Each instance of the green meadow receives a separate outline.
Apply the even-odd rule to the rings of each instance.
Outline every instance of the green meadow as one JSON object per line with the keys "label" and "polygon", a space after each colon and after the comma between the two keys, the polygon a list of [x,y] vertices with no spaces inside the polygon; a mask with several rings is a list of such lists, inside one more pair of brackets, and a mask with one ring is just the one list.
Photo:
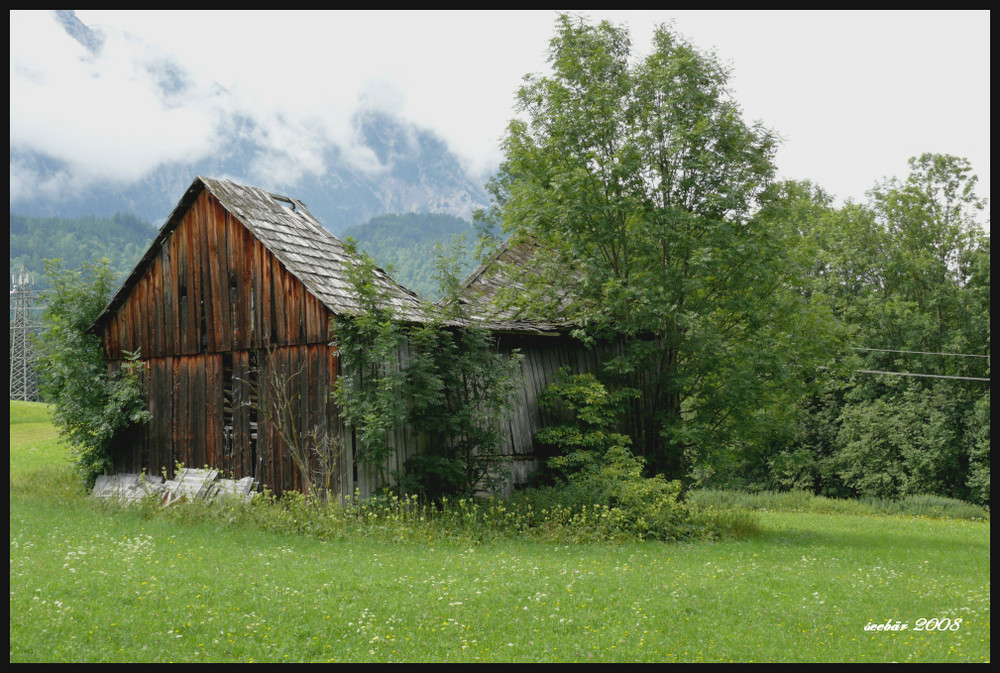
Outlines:
{"label": "green meadow", "polygon": [[358,529],[335,539],[279,532],[249,523],[228,508],[186,516],[183,503],[162,512],[151,506],[124,507],[95,502],[81,492],[43,404],[10,403],[10,662],[240,661],[490,661],[749,662],[753,661],[936,662],[982,662],[990,660],[990,522],[921,517],[760,511],[760,533],[742,539],[673,543],[562,543],[513,535],[481,541],[429,535],[411,539]]}

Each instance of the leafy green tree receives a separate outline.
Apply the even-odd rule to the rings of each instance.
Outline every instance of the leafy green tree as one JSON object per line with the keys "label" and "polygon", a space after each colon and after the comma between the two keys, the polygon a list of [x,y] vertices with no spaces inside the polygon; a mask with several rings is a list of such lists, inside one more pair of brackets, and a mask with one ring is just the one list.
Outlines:
{"label": "leafy green tree", "polygon": [[969,471],[967,483],[971,500],[978,503],[990,504],[990,394],[987,390],[984,395],[976,402],[968,424],[971,429],[972,444],[970,448]]}
{"label": "leafy green tree", "polygon": [[626,412],[628,400],[638,397],[639,390],[628,388],[609,391],[592,372],[570,375],[568,368],[563,368],[558,379],[547,387],[539,397],[539,403],[554,412],[561,412],[568,417],[565,422],[543,428],[535,435],[538,442],[558,448],[558,454],[548,459],[548,466],[560,477],[566,479],[578,473],[599,468],[606,453],[615,448],[627,450],[632,443],[631,438],[617,431]]}
{"label": "leafy green tree", "polygon": [[[975,195],[976,180],[966,160],[950,156],[927,154],[910,160],[910,174],[905,180],[891,179],[871,190],[867,204],[851,204],[802,221],[816,261],[812,278],[814,291],[827,297],[858,350],[844,360],[850,370],[905,372],[935,376],[988,377],[988,358],[937,355],[943,353],[989,356],[989,240],[978,221],[986,203]],[[988,434],[988,383],[955,379],[886,376],[840,372],[829,376],[823,393],[809,402],[810,415],[801,419],[798,445],[786,448],[774,463],[786,484],[796,473],[819,490],[891,497],[924,492],[989,502]]]}
{"label": "leafy green tree", "polygon": [[[534,311],[575,320],[584,339],[619,341],[622,351],[605,373],[612,385],[642,388],[640,415],[644,426],[634,445],[652,471],[679,477],[694,468],[704,479],[727,468],[736,450],[759,433],[797,387],[802,375],[822,359],[829,344],[824,316],[814,308],[799,279],[804,270],[786,227],[771,226],[760,210],[774,175],[775,136],[761,125],[746,123],[727,89],[729,74],[714,56],[700,51],[664,26],[656,30],[650,56],[633,63],[628,32],[605,21],[595,26],[565,14],[559,18],[549,52],[552,75],[529,77],[517,95],[518,117],[510,123],[504,142],[505,160],[490,186],[494,207],[481,217],[515,239],[536,239],[550,252],[506,301],[530,305]],[[554,305],[551,298],[570,296],[569,305]]]}
{"label": "leafy green tree", "polygon": [[[406,336],[402,323],[395,319],[389,302],[374,281],[375,262],[368,255],[358,255],[356,263],[347,265],[348,276],[361,309],[357,315],[334,317],[333,331],[342,370],[334,389],[333,395],[340,408],[343,421],[357,430],[359,442],[359,460],[380,467],[393,450],[391,440],[394,430],[405,421],[406,407],[401,392],[405,379],[399,364],[399,354],[405,343]],[[352,242],[348,239],[350,252],[355,252]]]}
{"label": "leafy green tree", "polygon": [[841,413],[841,429],[837,438],[841,446],[837,458],[842,479],[859,494],[874,497],[896,498],[907,495],[934,494],[955,497],[964,496],[966,452],[963,446],[965,436],[960,423],[964,402],[942,383],[929,388],[894,380],[896,391],[863,401],[848,400]]}
{"label": "leafy green tree", "polygon": [[111,468],[110,449],[113,438],[131,425],[148,420],[150,416],[145,406],[142,384],[142,367],[137,354],[130,356],[117,371],[109,371],[98,336],[87,332],[109,300],[116,282],[106,259],[96,264],[85,263],[77,270],[65,270],[59,260],[45,262],[50,288],[43,295],[43,302],[47,304],[43,319],[44,330],[34,341],[39,360],[40,390],[44,399],[53,405],[53,417],[63,439],[71,446],[75,464],[87,486],[92,486],[97,476]]}

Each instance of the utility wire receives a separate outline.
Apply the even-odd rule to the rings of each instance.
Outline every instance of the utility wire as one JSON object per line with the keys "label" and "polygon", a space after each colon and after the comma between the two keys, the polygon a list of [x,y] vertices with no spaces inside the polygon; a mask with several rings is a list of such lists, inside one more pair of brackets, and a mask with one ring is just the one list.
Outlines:
{"label": "utility wire", "polygon": [[974,354],[943,353],[900,350],[884,349],[872,348],[852,347],[853,350],[882,352],[901,353],[913,354],[934,355],[947,356],[966,357],[987,358],[990,357],[986,355]]}
{"label": "utility wire", "polygon": [[860,369],[852,371],[860,373],[880,374],[891,375],[919,377],[945,379],[955,379],[990,382],[989,378],[950,375],[943,375],[903,372],[899,372],[872,370],[864,370]]}
{"label": "utility wire", "polygon": [[[895,372],[891,371],[858,369],[853,371],[859,373],[882,374],[886,375],[907,376],[927,378],[950,379],[980,381],[989,382],[990,378],[963,376],[930,374],[906,372]],[[928,355],[963,357],[987,358],[990,356],[975,354],[944,353],[936,352],[928,352],[873,348],[851,347],[854,350],[865,351]]]}
{"label": "utility wire", "polygon": [[[876,370],[857,369],[851,371],[855,373],[882,374],[887,375],[906,376],[928,378],[965,380],[990,382],[990,378],[949,375],[945,375],[905,372],[900,372]],[[817,369],[824,370],[830,369],[828,367],[822,366]]]}

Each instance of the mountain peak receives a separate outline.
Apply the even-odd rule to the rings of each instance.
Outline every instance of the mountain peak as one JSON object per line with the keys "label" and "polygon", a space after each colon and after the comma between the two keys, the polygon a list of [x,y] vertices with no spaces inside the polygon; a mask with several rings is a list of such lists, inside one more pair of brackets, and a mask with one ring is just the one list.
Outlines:
{"label": "mountain peak", "polygon": [[54,14],[57,22],[64,30],[67,34],[93,54],[98,52],[103,44],[103,38],[79,19],[73,10],[54,10]]}

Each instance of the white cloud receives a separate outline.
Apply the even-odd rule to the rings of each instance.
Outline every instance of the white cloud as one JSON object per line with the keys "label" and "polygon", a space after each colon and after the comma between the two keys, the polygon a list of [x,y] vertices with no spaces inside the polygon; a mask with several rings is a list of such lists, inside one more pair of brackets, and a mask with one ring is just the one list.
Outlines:
{"label": "white cloud", "polygon": [[[256,168],[290,184],[301,174],[324,170],[324,148],[332,143],[361,168],[378,169],[378,162],[356,139],[351,117],[361,104],[391,111],[440,135],[469,166],[480,170],[499,161],[499,140],[512,113],[513,96],[524,74],[543,71],[555,12],[199,12],[195,21],[187,12],[85,12],[77,14],[90,27],[100,26],[107,40],[99,55],[90,55],[43,12],[11,11],[11,148],[28,147],[65,161],[73,178],[133,179],[164,161],[189,160],[212,153],[239,114],[256,122],[266,154]],[[733,92],[750,119],[759,119],[786,139],[777,157],[781,176],[813,180],[840,197],[859,198],[882,177],[905,174],[908,157],[929,151],[968,156],[989,191],[989,12],[656,12],[592,12],[592,18],[628,23],[636,52],[647,50],[654,25],[673,19],[676,30],[733,65]],[[186,74],[187,87],[180,96],[164,96],[155,77],[171,77],[171,62]]]}
{"label": "white cloud", "polygon": [[136,179],[163,162],[194,160],[210,152],[221,113],[217,100],[203,82],[195,82],[180,101],[165,95],[155,82],[170,65],[167,56],[155,48],[117,31],[107,30],[102,50],[92,55],[60,29],[50,17],[32,12],[11,12],[11,81],[10,110],[12,147],[28,147],[66,163],[73,174],[88,178],[128,181]]}

